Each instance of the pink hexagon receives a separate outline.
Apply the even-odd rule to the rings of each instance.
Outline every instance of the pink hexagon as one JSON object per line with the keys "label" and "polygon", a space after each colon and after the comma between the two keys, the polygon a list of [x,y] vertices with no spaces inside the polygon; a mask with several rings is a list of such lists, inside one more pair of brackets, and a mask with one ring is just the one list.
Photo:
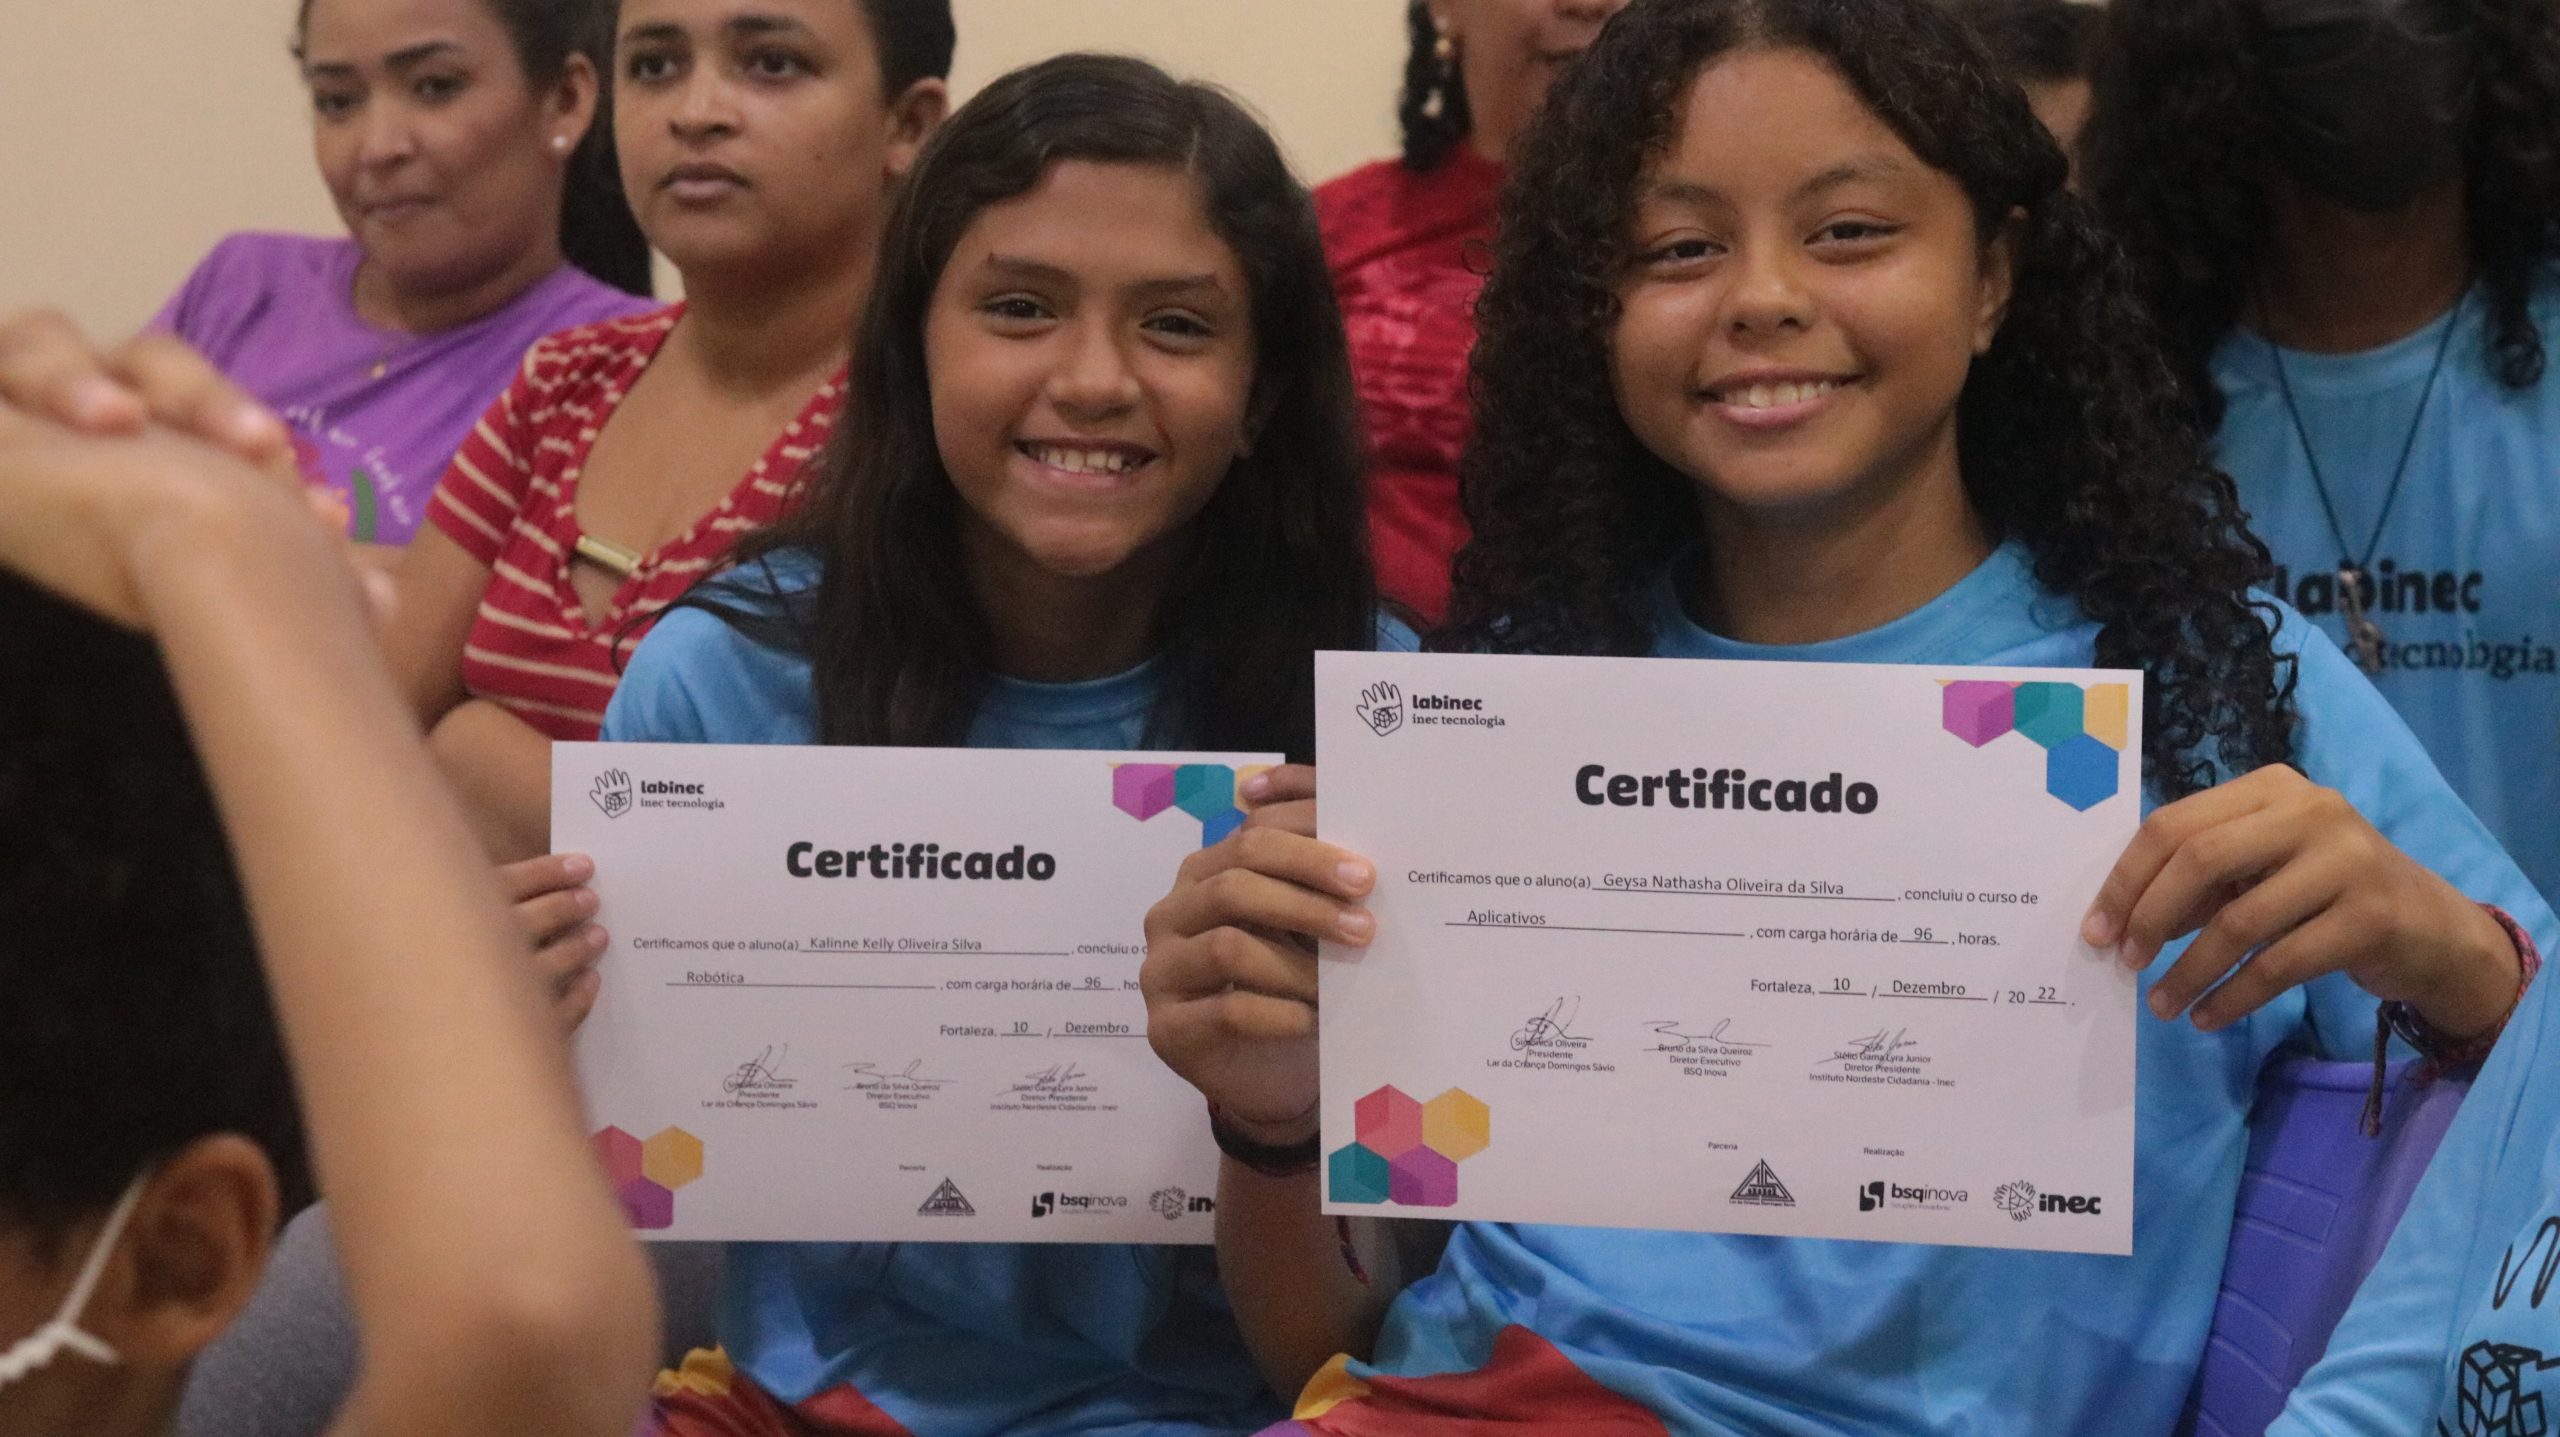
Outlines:
{"label": "pink hexagon", "polygon": [[593,1140],[610,1182],[618,1186],[643,1177],[644,1145],[641,1139],[616,1127],[609,1126],[595,1134]]}
{"label": "pink hexagon", "polygon": [[645,1178],[635,1178],[618,1184],[616,1191],[632,1227],[641,1230],[665,1230],[673,1225],[675,1195],[666,1188]]}
{"label": "pink hexagon", "polygon": [[1390,1162],[1390,1192],[1393,1203],[1407,1206],[1450,1207],[1457,1201],[1458,1174],[1455,1162],[1427,1147],[1416,1147]]}
{"label": "pink hexagon", "polygon": [[1963,680],[1944,684],[1943,723],[1949,732],[1977,748],[2010,731],[2015,719],[2015,688],[2011,684],[1993,681]]}
{"label": "pink hexagon", "polygon": [[1357,1142],[1392,1161],[1423,1143],[1423,1108],[1419,1102],[1392,1086],[1385,1086],[1358,1100],[1354,1105]]}
{"label": "pink hexagon", "polygon": [[1176,794],[1176,766],[1157,764],[1125,764],[1115,767],[1113,779],[1113,803],[1141,822],[1148,820],[1172,805]]}

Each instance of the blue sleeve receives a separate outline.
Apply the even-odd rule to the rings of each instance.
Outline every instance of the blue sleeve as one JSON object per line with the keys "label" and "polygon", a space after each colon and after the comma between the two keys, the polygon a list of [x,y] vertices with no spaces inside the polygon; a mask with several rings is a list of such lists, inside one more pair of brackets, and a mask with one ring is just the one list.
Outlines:
{"label": "blue sleeve", "polygon": [[1412,653],[1421,651],[1420,639],[1412,628],[1392,614],[1381,609],[1376,618],[1374,651],[1389,653]]}
{"label": "blue sleeve", "polygon": [[609,742],[709,742],[709,729],[689,683],[688,669],[704,650],[704,640],[719,636],[696,631],[700,625],[722,626],[714,616],[690,608],[677,608],[664,615],[634,650],[607,709],[599,738]]}
{"label": "blue sleeve", "polygon": [[[2296,767],[2315,782],[2337,789],[2394,845],[2476,902],[2492,904],[2512,915],[2548,954],[2560,938],[2560,924],[2499,843],[2448,785],[2425,750],[2391,706],[2333,642],[2291,609],[2285,607],[2276,647],[2298,654]],[[2323,1054],[2336,1058],[2370,1057],[2377,1002],[2339,973],[2313,983],[2306,991],[2312,1032]]]}
{"label": "blue sleeve", "polygon": [[2465,1316],[2480,1308],[2492,1254],[2543,1207],[2542,1170],[2555,1134],[2551,1098],[2535,1096],[2527,1080],[2544,1067],[2540,1048],[2550,1034],[2555,996],[2551,982],[2536,981],[2453,1122],[2382,1256],[2333,1335],[2325,1356],[2305,1377],[2266,1437],[2400,1437],[2441,1429],[2432,1422],[2445,1400]]}

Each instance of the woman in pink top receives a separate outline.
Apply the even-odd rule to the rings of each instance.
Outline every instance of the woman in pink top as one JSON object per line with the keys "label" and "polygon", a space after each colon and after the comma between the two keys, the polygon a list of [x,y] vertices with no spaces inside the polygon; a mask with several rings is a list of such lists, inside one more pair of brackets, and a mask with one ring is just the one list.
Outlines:
{"label": "woman in pink top", "polygon": [[349,234],[332,238],[246,232],[222,240],[150,326],[185,340],[287,422],[304,476],[336,492],[348,511],[350,537],[367,544],[405,545],[463,435],[514,374],[525,349],[545,333],[648,309],[649,255],[623,198],[600,109],[611,0],[303,0],[293,50],[312,102],[315,159]]}

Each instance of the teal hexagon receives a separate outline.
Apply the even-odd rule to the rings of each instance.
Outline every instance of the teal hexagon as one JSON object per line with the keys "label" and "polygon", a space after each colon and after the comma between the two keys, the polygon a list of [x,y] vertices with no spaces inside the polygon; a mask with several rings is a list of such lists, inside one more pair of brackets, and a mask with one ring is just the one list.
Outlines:
{"label": "teal hexagon", "polygon": [[1236,779],[1233,769],[1225,765],[1193,764],[1179,767],[1175,774],[1174,805],[1205,823],[1236,807]]}
{"label": "teal hexagon", "polygon": [[2014,728],[2041,747],[2051,750],[2083,734],[2084,693],[2077,685],[2057,682],[2024,682],[2017,686],[2014,703]]}
{"label": "teal hexagon", "polygon": [[1389,1201],[1392,1190],[1392,1166],[1386,1157],[1358,1143],[1335,1150],[1328,1163],[1330,1197],[1334,1202],[1375,1204]]}

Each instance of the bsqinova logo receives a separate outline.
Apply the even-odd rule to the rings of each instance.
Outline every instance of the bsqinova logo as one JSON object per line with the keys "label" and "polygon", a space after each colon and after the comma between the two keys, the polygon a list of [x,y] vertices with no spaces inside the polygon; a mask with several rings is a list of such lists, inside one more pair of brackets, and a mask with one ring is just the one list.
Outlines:
{"label": "bsqinova logo", "polygon": [[1403,699],[1398,685],[1381,681],[1363,690],[1357,704],[1357,712],[1373,733],[1383,737],[1401,727],[1405,716]]}
{"label": "bsqinova logo", "polygon": [[1917,1186],[1876,1180],[1864,1183],[1859,1190],[1859,1211],[1863,1213],[1895,1208],[1915,1208],[1947,1210],[1969,1203],[1969,1193],[1964,1190],[1921,1185]]}
{"label": "bsqinova logo", "polygon": [[1128,1200],[1125,1196],[1096,1194],[1065,1194],[1045,1190],[1033,1197],[1031,1215],[1035,1219],[1057,1216],[1100,1215],[1128,1208]]}
{"label": "bsqinova logo", "polygon": [[590,798],[609,819],[617,819],[629,813],[633,807],[633,783],[627,772],[617,769],[610,769],[598,774],[590,791]]}

